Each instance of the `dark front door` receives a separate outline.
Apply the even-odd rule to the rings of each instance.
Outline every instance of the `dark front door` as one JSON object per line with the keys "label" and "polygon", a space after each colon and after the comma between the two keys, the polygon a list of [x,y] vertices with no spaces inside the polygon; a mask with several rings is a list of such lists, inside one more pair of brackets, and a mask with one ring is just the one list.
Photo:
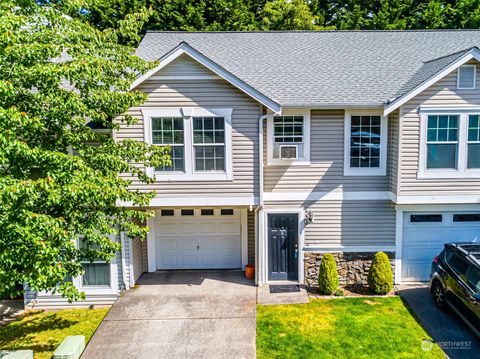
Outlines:
{"label": "dark front door", "polygon": [[298,279],[298,214],[268,214],[268,229],[269,255],[268,259],[269,263],[269,280],[294,280]]}

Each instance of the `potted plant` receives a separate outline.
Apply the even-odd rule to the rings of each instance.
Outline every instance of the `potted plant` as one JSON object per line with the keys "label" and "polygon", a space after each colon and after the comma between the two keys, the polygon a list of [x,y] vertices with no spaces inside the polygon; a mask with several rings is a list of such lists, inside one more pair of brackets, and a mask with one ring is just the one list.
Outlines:
{"label": "potted plant", "polygon": [[250,280],[255,278],[255,271],[254,258],[250,258],[249,262],[245,267],[245,277]]}

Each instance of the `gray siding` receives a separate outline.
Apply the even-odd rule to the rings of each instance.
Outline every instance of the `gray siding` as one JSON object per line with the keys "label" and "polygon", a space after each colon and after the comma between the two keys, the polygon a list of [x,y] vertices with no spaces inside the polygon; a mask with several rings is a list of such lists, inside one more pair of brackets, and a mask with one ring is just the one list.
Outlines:
{"label": "gray siding", "polygon": [[[146,240],[141,240],[138,238],[134,238],[132,241],[132,255],[133,261],[132,265],[133,269],[133,278],[136,283],[140,277],[143,273],[147,271],[147,267],[146,258],[147,258],[146,251]],[[144,254],[145,251],[145,256]]]}
{"label": "gray siding", "polygon": [[248,262],[250,263],[251,259],[255,259],[255,210],[248,210],[247,214],[248,238]]}
{"label": "gray siding", "polygon": [[[242,92],[223,80],[212,79],[208,80],[167,80],[166,79],[148,79],[137,88],[149,95],[147,100],[141,107],[131,108],[128,113],[140,121],[132,126],[121,125],[114,135],[117,141],[128,138],[144,141],[144,135],[141,108],[151,108],[193,106],[209,108],[233,108],[232,123],[233,181],[217,181],[165,182],[158,181],[148,186],[125,174],[124,178],[133,180],[131,188],[146,191],[156,190],[159,194],[177,196],[181,195],[190,196],[258,196],[258,122],[260,111],[260,105]],[[172,75],[174,69],[176,75],[181,76],[198,74],[200,66],[187,58],[180,58],[166,66],[166,73]],[[200,69],[206,73],[212,75],[208,70]],[[162,69],[159,73],[164,76]]]}
{"label": "gray siding", "polygon": [[429,194],[461,194],[477,193],[480,189],[480,181],[476,179],[417,179],[417,173],[419,166],[420,122],[420,117],[417,111],[419,106],[424,105],[451,106],[480,105],[480,67],[477,63],[477,85],[475,90],[467,90],[457,89],[457,70],[451,73],[424,91],[401,107],[401,130],[400,135],[401,141],[400,164],[400,174],[398,182],[398,194],[402,195]]}
{"label": "gray siding", "polygon": [[[392,202],[388,201],[359,201],[347,200],[345,201],[321,201],[300,203],[296,202],[285,202],[276,205],[281,207],[290,206],[298,206],[313,211],[315,217],[314,222],[306,225],[305,232],[305,249],[312,249],[322,247],[337,246],[354,247],[363,246],[367,247],[380,246],[395,246],[395,210]],[[275,203],[268,203],[266,208],[275,208]]]}
{"label": "gray siding", "polygon": [[309,191],[328,192],[339,188],[345,191],[386,191],[389,187],[388,176],[343,176],[344,136],[344,110],[313,110],[311,114],[311,137],[310,141],[311,153],[311,166],[266,166],[264,171],[265,183],[264,187],[266,192],[283,191]]}

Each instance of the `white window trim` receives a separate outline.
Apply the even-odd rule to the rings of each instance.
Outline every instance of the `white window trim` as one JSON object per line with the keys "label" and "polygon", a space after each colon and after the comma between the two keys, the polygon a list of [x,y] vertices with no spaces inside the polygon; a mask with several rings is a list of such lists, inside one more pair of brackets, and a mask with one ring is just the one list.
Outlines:
{"label": "white window trim", "polygon": [[[101,286],[89,285],[83,285],[83,276],[79,276],[72,279],[72,283],[81,291],[85,292],[86,295],[96,295],[111,294],[115,294],[119,292],[118,273],[117,254],[109,261],[110,267],[110,285]],[[111,234],[110,239],[115,242],[115,236]]]}
{"label": "white window trim", "polygon": [[274,132],[273,117],[276,115],[272,115],[267,118],[267,166],[310,166],[310,147],[311,137],[310,130],[311,126],[310,121],[310,109],[285,109],[277,116],[303,116],[303,157],[299,157],[296,159],[287,159],[273,158]]}
{"label": "white window trim", "polygon": [[[463,110],[455,111],[448,110],[443,112],[441,109],[424,112],[424,109],[420,109],[420,137],[419,160],[419,168],[417,174],[417,179],[447,179],[470,178],[480,178],[480,169],[467,169],[468,127],[468,115],[480,115],[480,111]],[[426,165],[427,153],[427,123],[429,115],[433,116],[444,115],[454,115],[459,116],[459,124],[457,160],[457,169],[427,169]]]}
{"label": "white window trim", "polygon": [[[383,115],[382,111],[362,110],[345,111],[344,132],[344,176],[386,176],[387,162],[388,130],[388,117]],[[351,121],[351,116],[363,116],[361,115],[379,116],[381,117],[380,140],[380,154],[379,167],[373,168],[354,168],[350,167]]]}
{"label": "white window trim", "polygon": [[[173,172],[169,172],[157,171],[152,167],[147,168],[147,174],[155,177],[157,181],[233,181],[232,134],[232,115],[233,109],[229,108],[214,108],[186,107],[179,107],[177,108],[168,108],[142,109],[144,128],[144,139],[148,144],[152,144],[151,122],[152,117],[182,117],[184,122],[184,172],[177,171]],[[223,117],[225,121],[225,172],[195,172],[193,163],[194,157],[193,134],[192,117]]]}
{"label": "white window trim", "polygon": [[[476,88],[476,65],[474,64],[467,64],[459,67],[457,71],[457,89],[467,89],[471,90]],[[473,87],[461,87],[460,84],[460,72],[462,68],[467,68],[465,67],[469,67],[474,69],[473,74]]]}

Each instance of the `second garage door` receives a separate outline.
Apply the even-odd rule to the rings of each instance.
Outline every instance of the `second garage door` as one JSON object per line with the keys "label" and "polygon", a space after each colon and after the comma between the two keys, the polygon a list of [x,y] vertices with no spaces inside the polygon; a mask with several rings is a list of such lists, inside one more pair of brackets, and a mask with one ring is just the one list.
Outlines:
{"label": "second garage door", "polygon": [[460,242],[471,241],[480,239],[480,213],[454,212],[404,212],[404,218],[402,260],[402,281],[428,281],[430,273],[432,260],[443,248],[445,242]]}
{"label": "second garage door", "polygon": [[156,255],[157,269],[232,269],[241,267],[241,231],[240,210],[236,209],[165,209],[158,213],[156,219]]}

